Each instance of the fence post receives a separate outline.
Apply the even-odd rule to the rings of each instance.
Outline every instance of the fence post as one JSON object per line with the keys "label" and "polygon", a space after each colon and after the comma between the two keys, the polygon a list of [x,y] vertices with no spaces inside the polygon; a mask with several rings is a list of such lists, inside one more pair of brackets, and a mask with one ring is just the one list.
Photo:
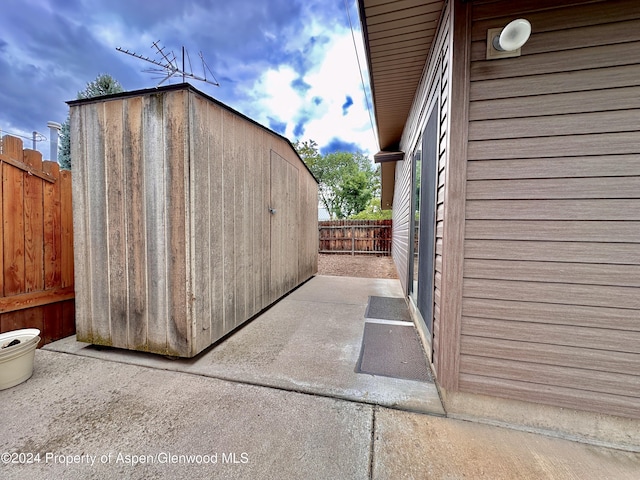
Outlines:
{"label": "fence post", "polygon": [[353,226],[351,226],[351,238],[352,242],[351,255],[354,256],[355,256],[355,227]]}

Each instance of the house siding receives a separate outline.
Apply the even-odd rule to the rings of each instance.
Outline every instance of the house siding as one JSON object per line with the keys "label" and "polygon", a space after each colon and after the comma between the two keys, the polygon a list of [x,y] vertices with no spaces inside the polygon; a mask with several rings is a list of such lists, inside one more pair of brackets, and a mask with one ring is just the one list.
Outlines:
{"label": "house siding", "polygon": [[[412,174],[415,151],[424,129],[433,103],[439,102],[436,107],[439,111],[439,126],[438,169],[435,238],[433,329],[433,361],[437,369],[439,346],[440,311],[443,252],[445,169],[448,157],[449,125],[450,72],[452,36],[451,13],[450,2],[445,3],[432,48],[408,118],[401,142],[401,149],[406,152],[405,160],[396,165],[396,186],[394,198],[393,220],[394,224],[392,254],[397,267],[403,290],[407,295],[409,290],[409,242],[414,240],[411,234],[412,196]],[[426,332],[422,332],[429,342],[432,337]]]}
{"label": "house siding", "polygon": [[409,237],[411,213],[411,200],[412,196],[411,192],[412,184],[411,178],[412,166],[412,160],[409,156],[405,155],[405,160],[396,163],[396,186],[394,190],[393,210],[392,217],[393,222],[392,233],[392,257],[396,266],[403,292],[407,295],[408,291],[409,242]]}
{"label": "house siding", "polygon": [[[462,391],[637,418],[640,418],[640,121],[640,4],[631,0],[599,2],[473,2],[472,9],[468,158],[466,196],[463,294],[458,389]],[[517,16],[529,19],[533,32],[519,58],[485,61],[486,29],[503,26]]]}

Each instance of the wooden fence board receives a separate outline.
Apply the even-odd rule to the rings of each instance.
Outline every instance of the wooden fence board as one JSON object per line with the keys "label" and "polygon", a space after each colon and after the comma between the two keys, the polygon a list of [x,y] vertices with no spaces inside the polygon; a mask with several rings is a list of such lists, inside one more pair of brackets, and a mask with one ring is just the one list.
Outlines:
{"label": "wooden fence board", "polygon": [[6,332],[21,329],[26,327],[26,316],[25,314],[26,310],[16,310],[18,311],[7,312],[9,313],[0,314],[0,332]]}
{"label": "wooden fence board", "polygon": [[73,286],[62,288],[45,290],[34,292],[30,292],[9,296],[0,297],[0,313],[5,313],[39,306],[71,299],[74,299],[74,293]]}
{"label": "wooden fence board", "polygon": [[319,222],[319,253],[347,253],[352,255],[362,254],[391,255],[391,240],[392,220],[375,220],[371,221],[353,220],[339,220]]}
{"label": "wooden fence board", "polygon": [[[45,289],[52,288],[61,285],[61,248],[60,227],[61,223],[60,206],[60,193],[59,182],[44,185],[45,208],[44,209],[44,261]],[[59,177],[59,167],[57,163],[51,162],[43,162],[43,169],[57,180]]]}
{"label": "wooden fence board", "polygon": [[[0,240],[0,333],[23,328],[37,328],[41,330],[41,345],[71,334],[75,331],[73,260],[71,205],[71,172],[64,172],[65,181],[59,183],[57,162],[43,162],[40,152],[23,148],[22,141],[6,135],[0,143],[0,223],[2,227]],[[60,283],[64,276],[66,284]],[[67,262],[62,263],[66,254]],[[59,312],[52,316],[51,311]]]}
{"label": "wooden fence board", "polygon": [[62,170],[59,177],[61,196],[61,201],[60,205],[61,211],[61,264],[62,268],[61,273],[61,287],[74,286],[74,267],[73,244],[73,224],[72,201],[72,179],[70,170]]}
{"label": "wooden fence board", "polygon": [[[42,290],[44,286],[44,277],[42,267],[44,257],[43,242],[43,183],[41,179],[24,172],[24,222],[25,244],[25,292]],[[26,164],[38,170],[42,170],[42,158],[39,152],[32,150],[24,150],[24,159]]]}
{"label": "wooden fence board", "polygon": [[[4,289],[5,295],[10,295],[25,292],[24,232],[24,206],[23,202],[24,180],[23,172],[16,168],[5,164],[3,168],[3,216],[4,224],[3,228],[4,254]],[[4,148],[8,151],[9,147],[5,144]],[[11,153],[16,156],[15,152]]]}
{"label": "wooden fence board", "polygon": [[55,303],[42,307],[41,308],[43,319],[43,326],[42,337],[45,344],[57,340],[55,339],[63,338],[63,331],[64,319],[62,307],[62,303]]}

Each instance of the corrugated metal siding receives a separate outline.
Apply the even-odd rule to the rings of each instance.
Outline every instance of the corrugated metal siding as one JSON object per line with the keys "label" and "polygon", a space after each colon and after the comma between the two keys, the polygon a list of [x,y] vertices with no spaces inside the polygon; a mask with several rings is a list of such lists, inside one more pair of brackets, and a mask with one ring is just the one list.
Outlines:
{"label": "corrugated metal siding", "polygon": [[[475,2],[473,11],[466,231],[459,390],[625,416],[640,418],[640,168],[640,86],[640,3],[630,0],[558,5],[550,1],[531,11],[521,11],[518,2]],[[519,59],[484,61],[487,28],[502,26],[516,15],[529,19],[534,30]]]}

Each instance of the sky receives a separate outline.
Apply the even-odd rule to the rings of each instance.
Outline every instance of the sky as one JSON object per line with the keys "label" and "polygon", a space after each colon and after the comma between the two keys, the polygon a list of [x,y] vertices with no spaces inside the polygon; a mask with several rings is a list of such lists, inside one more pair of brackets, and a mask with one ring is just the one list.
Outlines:
{"label": "sky", "polygon": [[[108,73],[120,82],[126,91],[156,87],[162,78],[142,71],[154,66],[117,51],[117,46],[154,59],[161,59],[152,45],[157,40],[167,53],[173,51],[181,63],[181,46],[189,52],[193,73],[202,77],[204,72],[198,55],[200,51],[220,87],[191,80],[195,87],[292,141],[313,139],[324,153],[339,151],[361,151],[372,157],[377,151],[377,142],[370,118],[347,14],[348,6],[370,106],[371,99],[356,0],[132,0],[3,0],[0,9],[0,131],[30,137],[34,130],[49,138],[48,121],[65,122],[68,110],[65,101],[71,100],[101,73]],[[48,140],[36,144],[46,160],[50,157]],[[31,140],[23,139],[27,148],[31,148]],[[181,78],[162,83],[179,83]]]}

